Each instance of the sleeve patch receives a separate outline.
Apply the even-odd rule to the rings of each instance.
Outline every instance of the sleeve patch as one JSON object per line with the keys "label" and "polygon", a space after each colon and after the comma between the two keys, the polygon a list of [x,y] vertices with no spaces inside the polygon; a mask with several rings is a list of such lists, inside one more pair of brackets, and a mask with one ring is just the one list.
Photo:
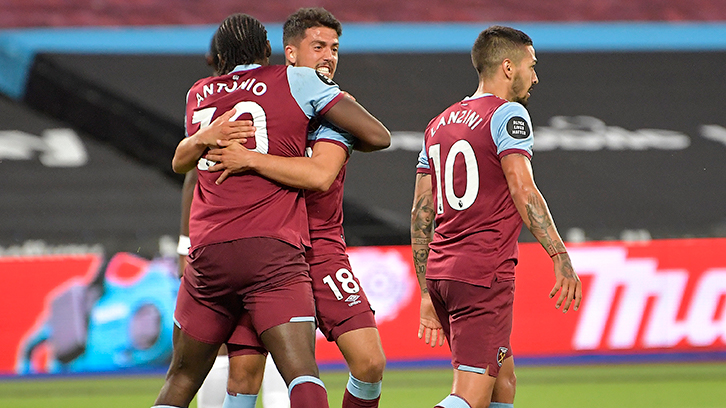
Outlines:
{"label": "sleeve patch", "polygon": [[326,76],[316,71],[315,72],[316,74],[321,81],[327,85],[331,86],[335,86],[337,84],[336,83]]}
{"label": "sleeve patch", "polygon": [[519,116],[515,116],[510,118],[506,125],[507,133],[512,137],[516,139],[524,139],[530,136],[531,131],[526,120]]}

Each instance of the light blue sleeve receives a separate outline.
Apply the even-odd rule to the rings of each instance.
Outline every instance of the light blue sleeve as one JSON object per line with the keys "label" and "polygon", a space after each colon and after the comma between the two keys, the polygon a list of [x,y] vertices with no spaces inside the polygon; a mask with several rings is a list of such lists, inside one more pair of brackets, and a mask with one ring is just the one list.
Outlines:
{"label": "light blue sleeve", "polygon": [[423,145],[418,157],[417,169],[425,169],[430,170],[430,168],[428,156],[426,151],[425,140],[424,140],[422,144]]}
{"label": "light blue sleeve", "polygon": [[356,140],[352,135],[341,129],[326,121],[322,121],[321,125],[314,131],[308,134],[308,139],[317,141],[324,140],[339,142],[348,148],[348,153],[352,154],[353,146]]}
{"label": "light blue sleeve", "polygon": [[287,71],[288,80],[292,95],[305,114],[309,117],[317,116],[332,100],[340,94],[340,90],[337,84],[310,68],[288,66]]}
{"label": "light blue sleeve", "polygon": [[494,142],[497,147],[497,154],[510,149],[514,149],[525,150],[531,157],[533,150],[533,136],[531,120],[528,112],[524,106],[516,102],[507,102],[499,107],[492,116],[490,124],[492,137]]}

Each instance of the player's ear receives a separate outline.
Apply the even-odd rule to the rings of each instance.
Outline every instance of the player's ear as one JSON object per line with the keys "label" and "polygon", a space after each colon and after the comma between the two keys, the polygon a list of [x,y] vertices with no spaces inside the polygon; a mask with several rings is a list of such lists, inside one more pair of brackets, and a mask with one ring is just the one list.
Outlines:
{"label": "player's ear", "polygon": [[286,45],[285,48],[285,56],[286,60],[289,64],[294,65],[296,64],[296,48],[290,45]]}
{"label": "player's ear", "polygon": [[511,60],[509,59],[504,59],[501,64],[501,68],[506,78],[510,78],[514,75],[513,68],[513,64]]}

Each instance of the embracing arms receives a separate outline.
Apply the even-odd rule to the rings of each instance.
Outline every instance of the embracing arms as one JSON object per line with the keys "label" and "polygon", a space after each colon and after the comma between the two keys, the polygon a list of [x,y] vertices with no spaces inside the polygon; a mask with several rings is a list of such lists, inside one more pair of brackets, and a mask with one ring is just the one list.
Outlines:
{"label": "embracing arms", "polygon": [[222,174],[215,182],[220,185],[227,177],[233,174],[249,170],[254,171],[261,175],[291,187],[319,191],[326,191],[332,184],[347,158],[347,152],[342,148],[332,143],[319,142],[314,145],[311,157],[285,157],[258,153],[247,149],[239,143],[220,141],[220,148],[210,150],[206,158],[218,162],[208,170],[213,171],[223,170]]}
{"label": "embracing arms", "polygon": [[198,161],[207,149],[218,147],[218,140],[245,142],[247,138],[254,136],[255,129],[251,120],[244,120],[232,121],[228,120],[235,114],[235,109],[230,110],[221,115],[208,126],[201,129],[193,135],[183,139],[177,146],[172,162],[172,168],[174,172],[182,174],[186,173],[196,167]]}
{"label": "embracing arms", "polygon": [[[313,153],[310,158],[300,157],[284,157],[260,154],[246,149],[238,143],[219,141],[220,148],[210,150],[207,159],[218,162],[209,171],[223,171],[216,184],[219,184],[232,174],[251,170],[283,184],[293,187],[321,191],[328,190],[347,158],[347,152],[342,148],[332,143],[316,143],[313,148]],[[364,148],[368,151],[384,149],[390,145],[390,133],[386,127],[350,97],[344,97],[325,113],[324,118],[349,133],[357,139],[356,146]]]}

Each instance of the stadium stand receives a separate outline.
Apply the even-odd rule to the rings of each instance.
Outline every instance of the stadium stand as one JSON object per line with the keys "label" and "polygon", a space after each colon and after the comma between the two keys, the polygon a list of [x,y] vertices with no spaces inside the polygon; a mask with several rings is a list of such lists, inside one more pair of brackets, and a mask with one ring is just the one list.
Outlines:
{"label": "stadium stand", "polygon": [[580,0],[551,0],[544,2],[533,2],[526,0],[427,0],[423,6],[418,2],[404,2],[388,0],[372,0],[356,2],[285,0],[266,2],[223,0],[211,2],[198,0],[181,2],[170,0],[155,1],[137,0],[133,1],[117,0],[4,0],[0,17],[0,27],[80,26],[177,25],[213,24],[235,12],[245,12],[267,22],[282,22],[292,10],[313,5],[327,7],[343,22],[426,21],[471,22],[486,21],[721,21],[726,19],[726,6],[723,2],[711,0],[614,0],[602,1]]}

